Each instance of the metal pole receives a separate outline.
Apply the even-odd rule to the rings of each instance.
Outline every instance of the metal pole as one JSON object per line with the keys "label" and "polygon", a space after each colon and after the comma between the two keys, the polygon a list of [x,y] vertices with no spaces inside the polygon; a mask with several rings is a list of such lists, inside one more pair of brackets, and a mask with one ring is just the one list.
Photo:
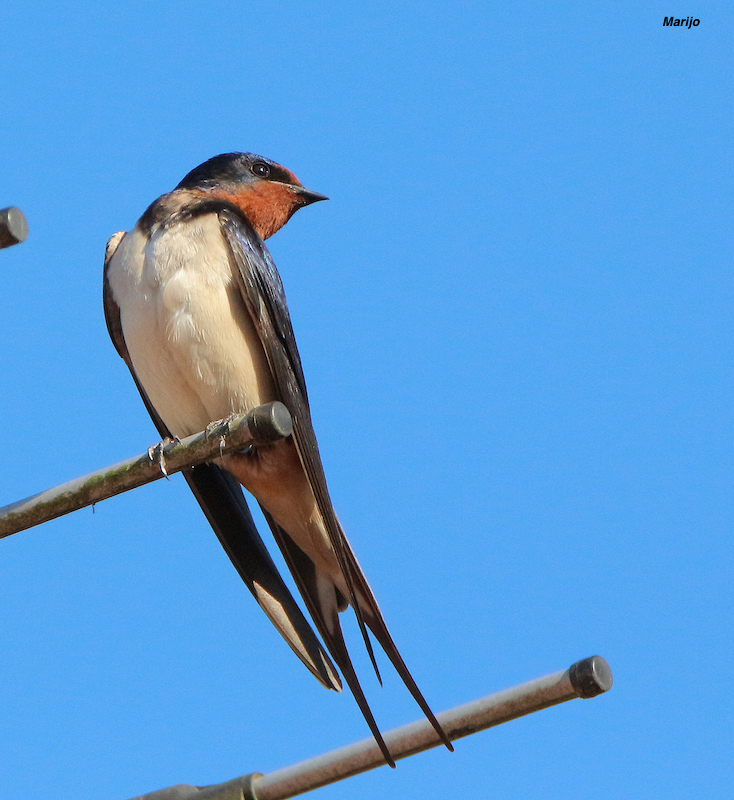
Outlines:
{"label": "metal pole", "polygon": [[291,419],[287,409],[282,403],[277,401],[254,408],[246,414],[213,423],[205,431],[176,442],[172,441],[149,449],[147,453],[0,508],[0,539],[7,536],[153,481],[195,465],[209,461],[229,452],[287,437],[292,433]]}
{"label": "metal pole", "polygon": [[25,240],[28,233],[28,226],[27,221],[22,211],[15,207],[9,207],[0,210],[0,249],[9,247]]}
{"label": "metal pole", "polygon": [[[608,691],[613,681],[609,664],[600,656],[593,656],[575,663],[570,668],[497,693],[437,715],[438,720],[450,739],[454,740],[575,698],[591,698]],[[246,775],[223,784],[201,787],[181,785],[140,796],[132,800],[283,800],[380,766],[385,766],[384,758],[373,739],[365,740],[287,768],[264,775],[257,773]],[[386,733],[384,738],[395,761],[441,744],[428,720],[421,720]]]}

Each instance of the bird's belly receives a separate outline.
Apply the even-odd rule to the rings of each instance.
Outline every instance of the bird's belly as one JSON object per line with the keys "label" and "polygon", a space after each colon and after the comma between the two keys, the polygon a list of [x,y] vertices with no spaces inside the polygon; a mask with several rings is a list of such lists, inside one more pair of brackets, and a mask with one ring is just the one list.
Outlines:
{"label": "bird's belly", "polygon": [[122,291],[113,284],[116,296],[124,295],[125,303],[118,301],[125,340],[137,375],[151,402],[171,432],[180,437],[201,431],[211,421],[248,410],[256,405],[275,399],[273,383],[262,345],[236,285],[232,283],[231,269],[218,226],[213,231],[205,218],[196,228],[192,222],[185,236],[176,235],[176,229],[159,240],[153,239],[146,248],[144,265],[138,276],[129,275],[138,285]]}
{"label": "bird's belly", "polygon": [[137,335],[132,336],[131,356],[137,373],[152,403],[172,433],[180,437],[202,430],[210,421],[246,411],[255,406],[273,399],[272,381],[255,331],[249,318],[234,320],[224,292],[205,292],[209,299],[199,297],[206,305],[206,311],[189,305],[185,310],[177,303],[171,303],[171,294],[180,288],[168,285],[156,304],[158,313],[136,326]]}

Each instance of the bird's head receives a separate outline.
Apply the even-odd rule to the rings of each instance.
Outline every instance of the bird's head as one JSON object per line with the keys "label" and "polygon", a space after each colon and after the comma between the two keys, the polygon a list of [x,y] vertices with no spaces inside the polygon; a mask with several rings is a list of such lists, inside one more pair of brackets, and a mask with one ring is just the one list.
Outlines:
{"label": "bird's head", "polygon": [[266,239],[282,227],[299,208],[328,198],[324,195],[307,190],[291,171],[267,158],[250,153],[229,153],[213,157],[188,173],[176,188],[192,191],[227,200],[239,207],[261,238]]}

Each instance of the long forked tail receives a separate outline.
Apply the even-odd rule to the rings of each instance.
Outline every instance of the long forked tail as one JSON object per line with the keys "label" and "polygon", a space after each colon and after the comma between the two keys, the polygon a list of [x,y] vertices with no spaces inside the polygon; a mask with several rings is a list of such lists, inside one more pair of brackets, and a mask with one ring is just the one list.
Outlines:
{"label": "long forked tail", "polygon": [[344,535],[345,550],[351,571],[352,580],[365,622],[379,643],[405,685],[446,747],[453,753],[453,745],[432,711],[422,694],[399,652],[389,631],[369,585],[351,549]]}
{"label": "long forked tail", "polygon": [[[319,576],[312,561],[292,540],[263,508],[265,517],[285,558],[317,628],[322,637],[331,656],[341,671],[387,763],[394,768],[395,763],[380,732],[360,684],[348,653],[338,618],[338,606],[335,588],[330,581],[328,587],[319,584]],[[347,555],[352,571],[357,600],[361,605],[361,611],[366,623],[383,649],[407,688],[422,710],[442,741],[451,752],[455,749],[424,698],[400,654],[389,632],[369,586],[351,550],[347,543]],[[333,597],[333,602],[324,603],[329,590]],[[370,656],[374,666],[375,660],[370,647]]]}
{"label": "long forked tail", "polygon": [[383,738],[372,713],[358,679],[347,650],[338,617],[338,604],[335,587],[331,584],[327,586],[319,585],[319,577],[313,562],[293,541],[284,529],[280,527],[266,510],[262,509],[265,517],[281,550],[315,624],[331,656],[340,670],[356,701],[388,765],[394,769],[395,763]]}

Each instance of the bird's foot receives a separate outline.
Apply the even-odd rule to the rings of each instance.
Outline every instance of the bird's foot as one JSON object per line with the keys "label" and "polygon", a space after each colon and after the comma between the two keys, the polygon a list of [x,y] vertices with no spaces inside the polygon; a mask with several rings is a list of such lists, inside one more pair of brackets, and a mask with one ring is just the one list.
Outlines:
{"label": "bird's foot", "polygon": [[148,456],[151,462],[156,463],[162,475],[169,480],[169,475],[166,467],[165,448],[171,445],[180,443],[178,437],[173,438],[167,437],[157,444],[148,448]]}
{"label": "bird's foot", "polygon": [[219,438],[220,452],[220,459],[222,456],[222,452],[225,445],[225,436],[229,433],[231,416],[227,418],[213,421],[208,424],[205,429],[204,432],[207,439]]}

